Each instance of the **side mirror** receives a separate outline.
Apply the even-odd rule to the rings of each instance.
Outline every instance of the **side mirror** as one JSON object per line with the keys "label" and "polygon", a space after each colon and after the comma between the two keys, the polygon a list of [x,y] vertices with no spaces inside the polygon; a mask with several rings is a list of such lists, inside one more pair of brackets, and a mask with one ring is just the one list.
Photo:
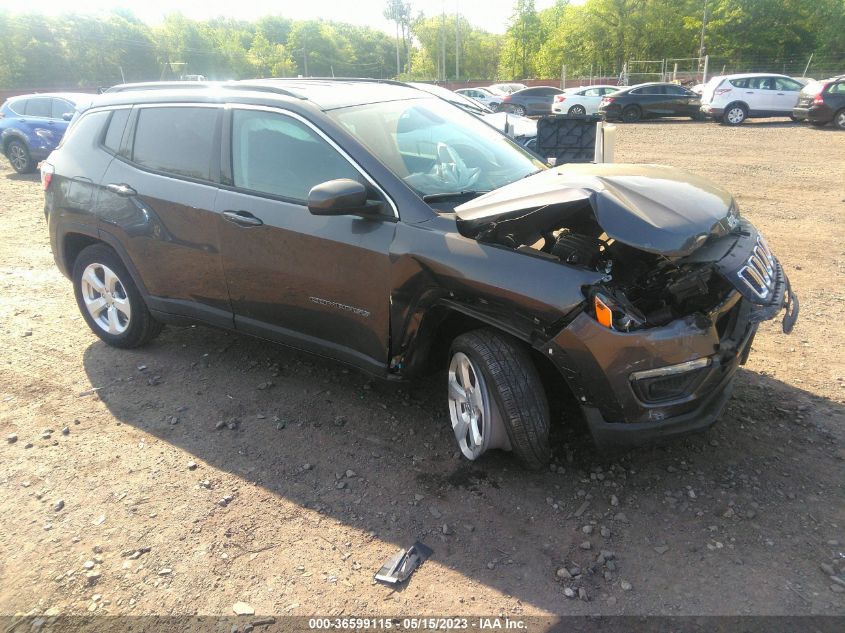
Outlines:
{"label": "side mirror", "polygon": [[61,118],[65,121],[69,121],[73,118],[74,114],[73,112],[68,112],[63,114]]}
{"label": "side mirror", "polygon": [[351,179],[336,179],[319,184],[313,187],[308,194],[307,205],[310,212],[315,215],[333,216],[338,215],[358,215],[366,217],[375,217],[381,214],[383,206],[381,202],[367,200],[367,189],[363,184]]}

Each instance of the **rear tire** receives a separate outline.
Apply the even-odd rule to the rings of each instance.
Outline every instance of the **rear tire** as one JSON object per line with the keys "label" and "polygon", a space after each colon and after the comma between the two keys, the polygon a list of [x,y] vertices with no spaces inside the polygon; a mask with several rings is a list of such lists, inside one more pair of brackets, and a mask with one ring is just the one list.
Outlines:
{"label": "rear tire", "polygon": [[513,107],[512,111],[514,115],[521,116],[526,116],[527,112],[524,106],[518,105]]}
{"label": "rear tire", "polygon": [[834,115],[833,122],[836,127],[841,130],[845,130],[845,108],[843,108]]}
{"label": "rear tire", "polygon": [[115,251],[103,244],[94,244],[83,249],[74,262],[72,277],[77,304],[83,317],[93,332],[107,344],[120,348],[133,348],[143,346],[160,333],[164,326],[152,317],[132,277]]}
{"label": "rear tire", "polygon": [[622,121],[626,123],[635,123],[641,120],[642,115],[642,111],[640,107],[635,105],[629,105],[622,110],[621,117]]}
{"label": "rear tire", "polygon": [[733,103],[726,107],[723,114],[722,121],[727,125],[736,126],[742,124],[746,119],[748,115],[748,110],[743,104],[737,103]]}
{"label": "rear tire", "polygon": [[586,113],[584,106],[580,105],[575,105],[568,109],[568,115],[585,115]]}
{"label": "rear tire", "polygon": [[35,164],[30,155],[28,149],[24,143],[18,140],[11,140],[7,146],[6,153],[13,168],[17,173],[24,174],[32,172],[35,168]]}
{"label": "rear tire", "polygon": [[[527,350],[516,339],[492,329],[480,329],[463,334],[455,339],[450,350],[449,398],[453,427],[462,453],[471,459],[477,458],[488,448],[496,448],[497,433],[505,432],[512,451],[525,467],[532,470],[540,469],[548,463],[551,452],[549,439],[550,417],[548,403],[539,374]],[[481,414],[487,413],[486,437],[479,439],[475,446],[477,454],[470,456],[461,442],[461,421],[455,418],[467,410],[455,405],[461,401],[453,399],[452,382],[463,359],[468,359],[471,370],[479,373],[480,377],[470,379],[472,392],[480,385],[480,394],[473,393],[466,401],[476,401],[474,421]],[[501,424],[504,428],[495,428],[493,424]]]}
{"label": "rear tire", "polygon": [[491,103],[489,106],[490,110],[495,113],[496,112],[498,112],[500,107],[500,103]]}

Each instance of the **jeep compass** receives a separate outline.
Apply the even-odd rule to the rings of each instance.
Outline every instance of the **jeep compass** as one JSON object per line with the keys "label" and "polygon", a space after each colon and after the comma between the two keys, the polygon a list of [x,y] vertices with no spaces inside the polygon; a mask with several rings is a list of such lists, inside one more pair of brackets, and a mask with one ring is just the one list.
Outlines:
{"label": "jeep compass", "polygon": [[571,391],[598,445],[628,445],[703,429],[715,422],[730,395],[737,367],[746,361],[758,324],[784,311],[783,331],[791,331],[799,307],[782,267],[757,229],[741,216],[733,196],[699,177],[665,166],[617,164],[547,166],[516,143],[473,116],[425,92],[393,81],[290,79],[234,82],[201,89],[150,89],[104,94],[75,120],[63,142],[41,167],[46,211],[55,263],[71,280],[80,312],[94,333],[111,346],[130,348],[148,343],[166,323],[203,323],[248,334],[341,361],[388,380],[405,380],[431,370],[444,372],[444,401],[459,450],[471,460],[492,449],[511,450],[528,468],[540,468],[550,457],[548,389]]}

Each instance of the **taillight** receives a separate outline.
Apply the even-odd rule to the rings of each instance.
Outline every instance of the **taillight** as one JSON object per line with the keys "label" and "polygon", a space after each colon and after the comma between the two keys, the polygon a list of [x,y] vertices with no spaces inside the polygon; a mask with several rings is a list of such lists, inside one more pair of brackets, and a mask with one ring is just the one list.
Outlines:
{"label": "taillight", "polygon": [[554,96],[554,102],[559,103],[564,102],[566,98],[566,96],[558,94]]}
{"label": "taillight", "polygon": [[502,99],[503,102],[510,102],[511,100],[511,95],[504,95]]}
{"label": "taillight", "polygon": [[606,105],[612,103],[615,99],[616,98],[610,97],[603,97],[601,101],[601,105]]}
{"label": "taillight", "polygon": [[50,163],[43,162],[40,167],[41,179],[42,186],[45,191],[49,188],[54,174],[54,168]]}
{"label": "taillight", "polygon": [[820,90],[815,96],[813,102],[814,105],[823,105],[824,103],[823,93],[825,92],[830,82],[827,82],[822,85]]}

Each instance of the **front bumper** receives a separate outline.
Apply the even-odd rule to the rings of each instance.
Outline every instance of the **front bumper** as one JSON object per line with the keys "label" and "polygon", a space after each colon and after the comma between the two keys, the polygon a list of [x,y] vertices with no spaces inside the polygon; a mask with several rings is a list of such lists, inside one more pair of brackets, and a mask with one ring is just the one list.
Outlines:
{"label": "front bumper", "polygon": [[756,230],[746,224],[747,231],[719,264],[730,262],[737,287],[709,314],[691,315],[662,326],[627,332],[612,330],[600,325],[593,317],[583,312],[540,350],[557,366],[578,401],[596,444],[602,447],[637,444],[705,429],[717,420],[730,396],[736,371],[747,360],[759,322],[773,318],[784,310],[783,331],[789,333],[798,317],[798,301],[777,259],[770,292],[765,302],[755,303],[742,293],[740,280],[736,273],[758,242]]}

